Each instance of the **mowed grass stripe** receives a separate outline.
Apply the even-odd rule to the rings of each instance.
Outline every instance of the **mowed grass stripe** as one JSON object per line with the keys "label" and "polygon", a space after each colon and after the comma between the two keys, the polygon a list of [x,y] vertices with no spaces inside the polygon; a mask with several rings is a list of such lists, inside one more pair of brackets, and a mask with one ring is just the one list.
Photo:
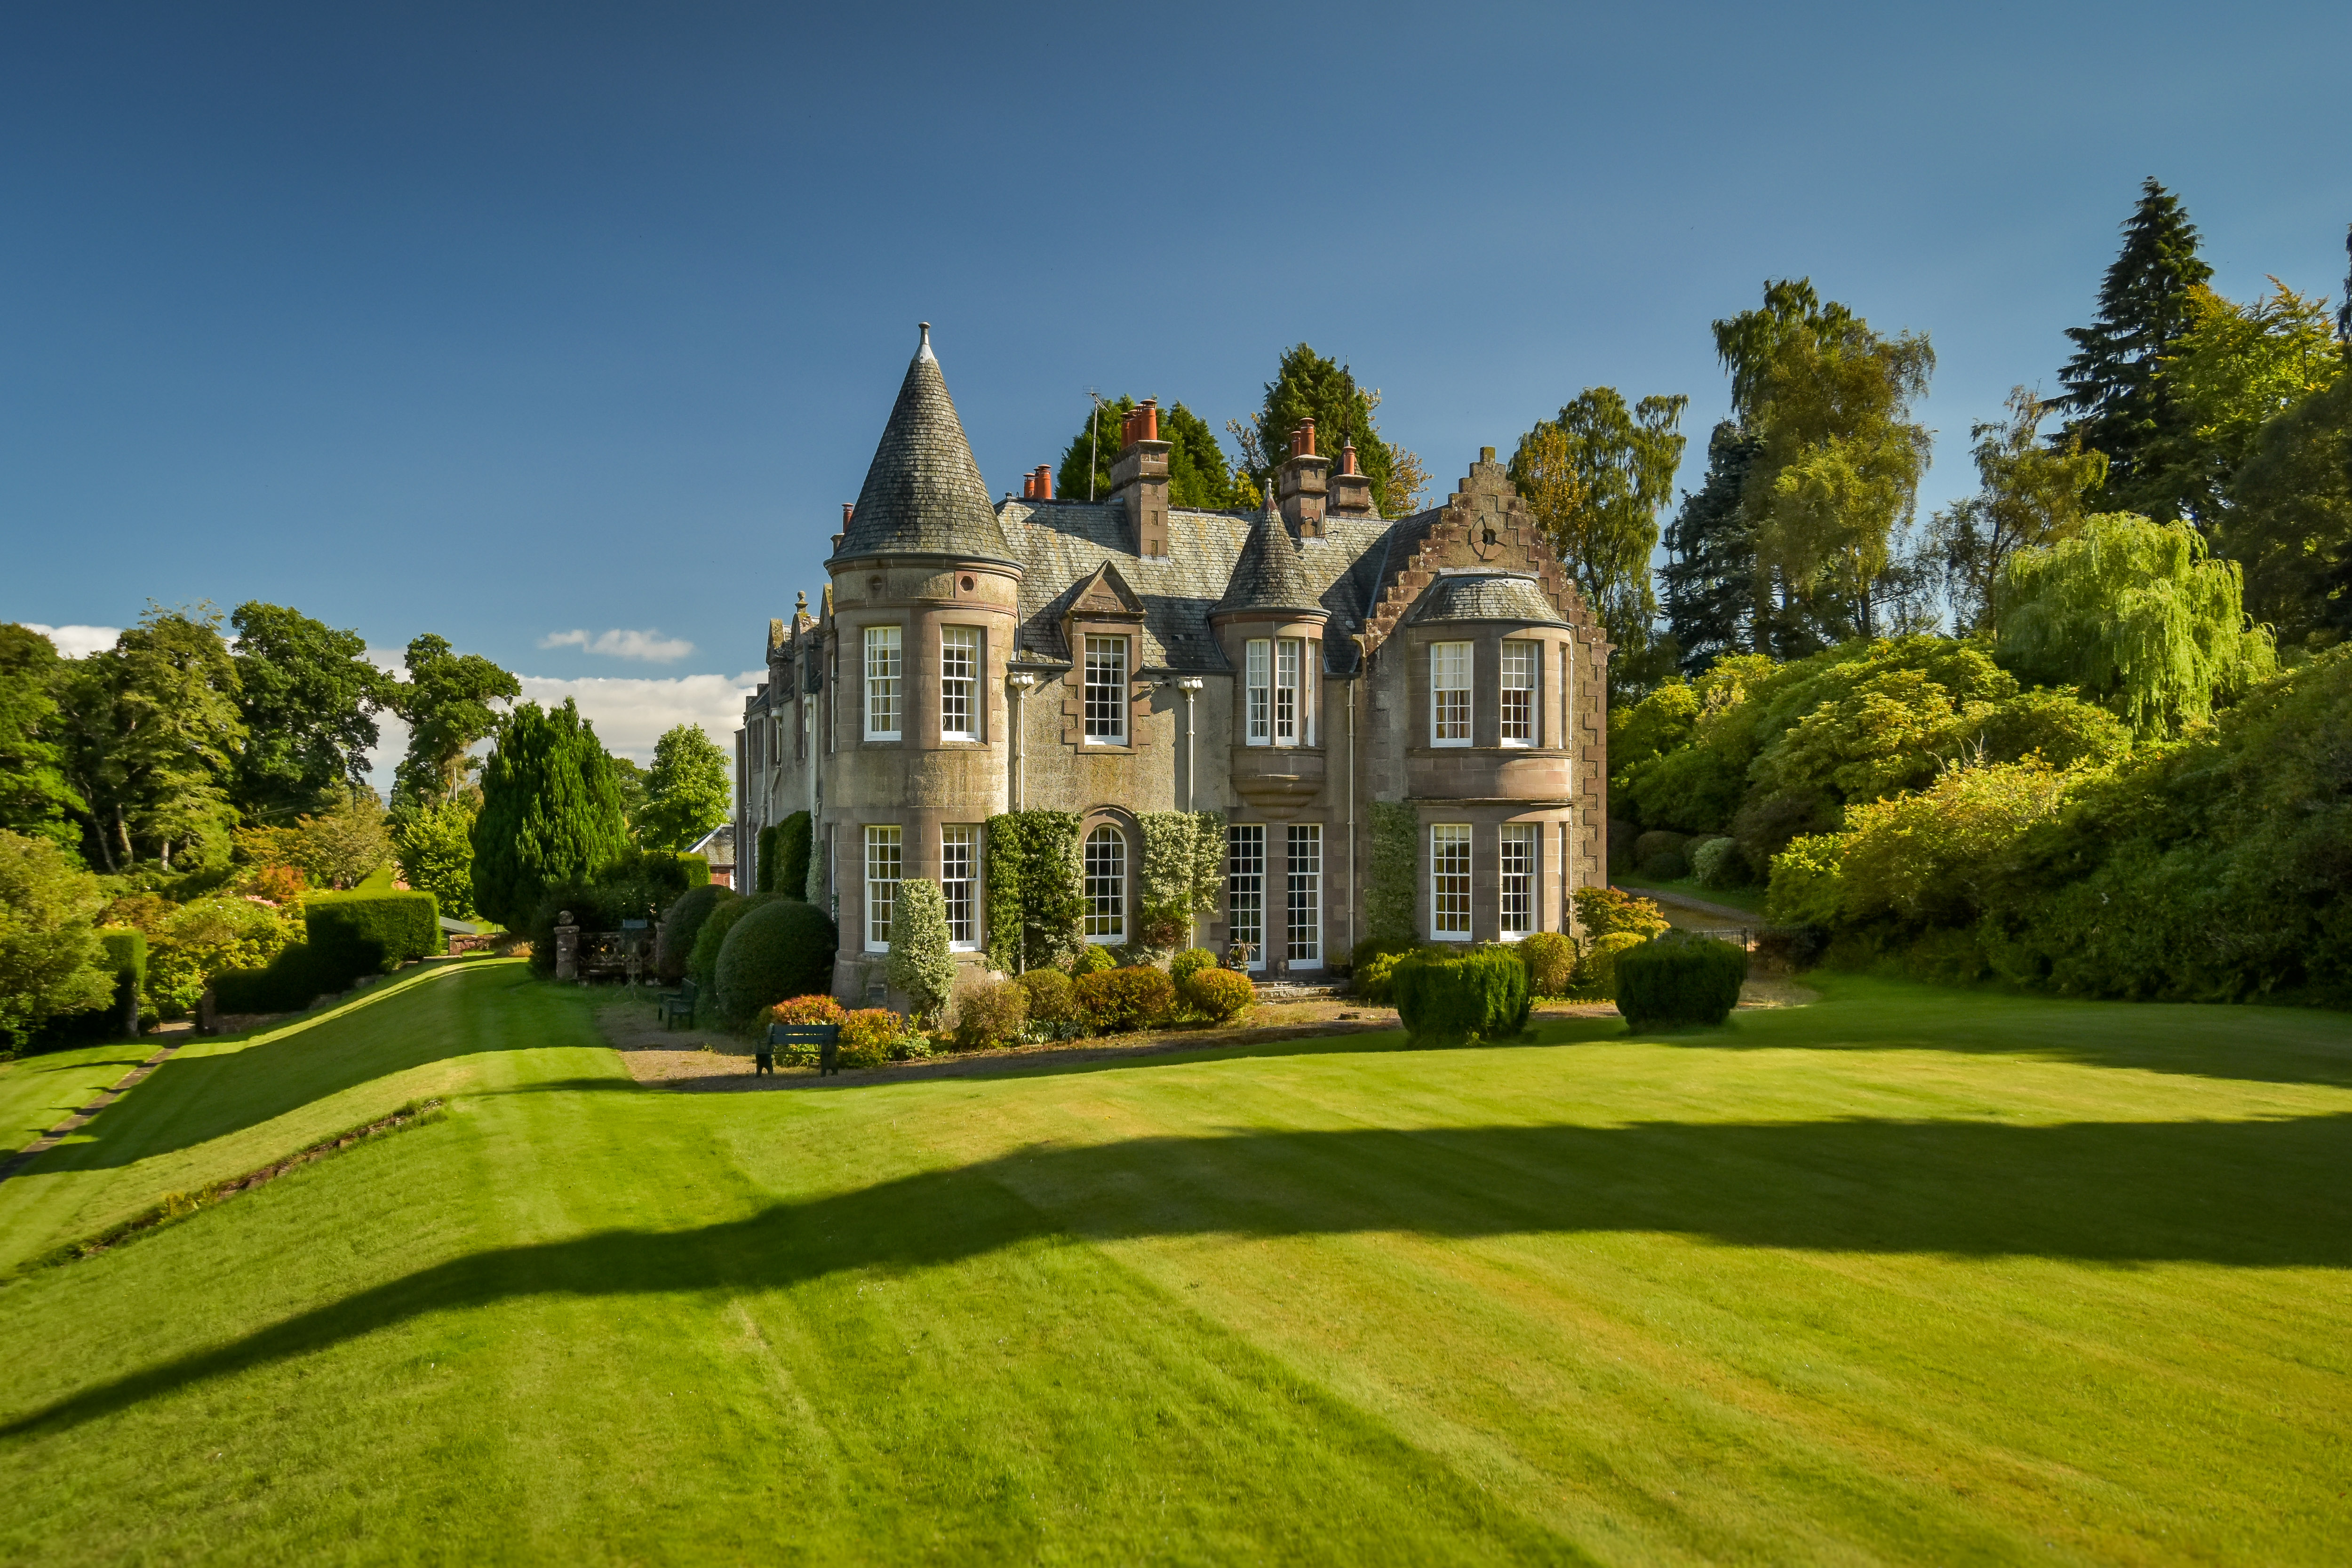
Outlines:
{"label": "mowed grass stripe", "polygon": [[[442,1035],[433,1049],[389,1028],[316,1067],[335,1098],[377,1094],[446,1062],[468,1075],[448,1121],[321,1164],[133,1247],[0,1289],[0,1353],[25,1368],[0,1445],[0,1551],[13,1555],[681,1557],[1427,1560],[1593,1556],[1611,1561],[2042,1560],[2327,1559],[2345,1542],[2347,1368],[2344,1019],[2222,1009],[2062,1008],[2027,1030],[2014,1001],[1837,981],[1827,1002],[1678,1043],[1555,1024],[1562,1048],[1412,1054],[1366,1041],[1077,1072],[748,1096],[640,1092],[593,1041],[587,998],[493,968],[385,1003]],[[229,1128],[186,1156],[291,1132],[300,1110],[253,1121]],[[153,1151],[69,1178],[120,1184]]]}

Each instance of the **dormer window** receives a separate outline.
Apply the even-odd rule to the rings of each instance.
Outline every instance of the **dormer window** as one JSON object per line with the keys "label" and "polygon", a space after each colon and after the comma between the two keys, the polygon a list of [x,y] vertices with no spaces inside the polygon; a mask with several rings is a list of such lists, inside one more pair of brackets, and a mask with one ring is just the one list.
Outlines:
{"label": "dormer window", "polygon": [[1245,645],[1245,743],[1255,746],[1287,746],[1312,745],[1311,668],[1304,638],[1251,639]]}
{"label": "dormer window", "polygon": [[1090,745],[1126,745],[1128,738],[1128,639],[1122,636],[1087,635],[1085,640],[1084,708],[1084,743]]}
{"label": "dormer window", "polygon": [[1431,744],[1437,747],[1468,747],[1471,743],[1472,645],[1469,642],[1437,643],[1431,645]]}

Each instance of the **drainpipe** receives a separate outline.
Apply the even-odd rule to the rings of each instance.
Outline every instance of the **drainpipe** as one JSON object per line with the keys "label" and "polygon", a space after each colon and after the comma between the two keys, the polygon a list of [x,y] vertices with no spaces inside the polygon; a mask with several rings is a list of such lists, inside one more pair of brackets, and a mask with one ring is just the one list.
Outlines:
{"label": "drainpipe", "polygon": [[1358,694],[1364,670],[1362,639],[1360,634],[1352,637],[1360,648],[1356,674],[1349,682],[1347,822],[1349,900],[1348,908],[1350,951],[1355,944],[1356,913],[1362,894],[1357,881],[1356,747]]}
{"label": "drainpipe", "polygon": [[1035,674],[1026,671],[1016,671],[1008,679],[1011,701],[1011,758],[1012,810],[1025,810],[1025,793],[1024,754],[1023,743],[1022,699],[1036,681]]}
{"label": "drainpipe", "polygon": [[1197,810],[1195,782],[1193,703],[1195,695],[1202,689],[1203,682],[1199,676],[1182,676],[1175,683],[1183,695],[1186,720],[1185,741],[1185,810]]}

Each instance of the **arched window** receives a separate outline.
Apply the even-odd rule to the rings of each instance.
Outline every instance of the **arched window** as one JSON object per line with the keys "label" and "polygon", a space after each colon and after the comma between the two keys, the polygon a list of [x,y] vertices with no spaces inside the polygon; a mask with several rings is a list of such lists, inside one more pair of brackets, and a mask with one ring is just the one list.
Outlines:
{"label": "arched window", "polygon": [[1125,943],[1126,857],[1124,837],[1117,827],[1107,823],[1097,827],[1086,838],[1084,851],[1085,937],[1090,944],[1113,945]]}

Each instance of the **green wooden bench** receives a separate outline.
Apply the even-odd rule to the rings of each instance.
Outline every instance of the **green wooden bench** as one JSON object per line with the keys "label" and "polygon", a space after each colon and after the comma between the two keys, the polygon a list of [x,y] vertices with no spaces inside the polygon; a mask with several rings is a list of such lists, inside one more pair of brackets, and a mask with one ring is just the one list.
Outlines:
{"label": "green wooden bench", "polygon": [[693,1026],[697,1003],[697,987],[690,979],[675,989],[662,991],[656,998],[657,1019],[666,1029],[671,1027],[676,1019],[683,1019],[689,1029]]}
{"label": "green wooden bench", "polygon": [[817,1048],[821,1075],[838,1073],[838,1039],[841,1026],[835,1024],[811,1025],[791,1025],[777,1023],[770,1026],[765,1040],[756,1054],[755,1073],[772,1073],[774,1054],[778,1047],[814,1046]]}

